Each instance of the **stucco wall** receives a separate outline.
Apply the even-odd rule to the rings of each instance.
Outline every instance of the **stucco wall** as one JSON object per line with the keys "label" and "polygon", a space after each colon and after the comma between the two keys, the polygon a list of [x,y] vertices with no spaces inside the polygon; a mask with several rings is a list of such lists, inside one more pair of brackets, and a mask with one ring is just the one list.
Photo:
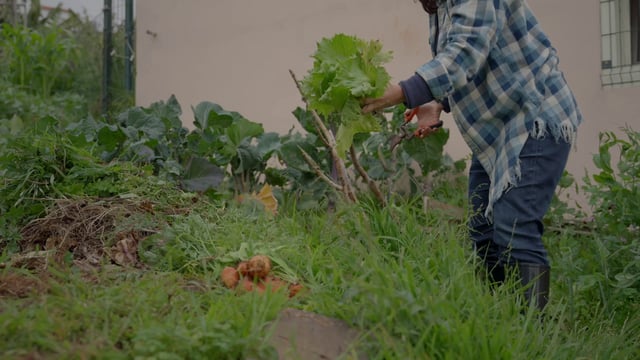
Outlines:
{"label": "stucco wall", "polygon": [[[567,170],[580,181],[587,170],[591,175],[595,170],[592,158],[598,151],[598,134],[605,131],[617,131],[627,125],[640,132],[640,83],[634,87],[616,88],[602,88],[601,83],[600,0],[530,0],[529,3],[536,13],[540,22],[558,50],[561,61],[560,66],[575,93],[578,103],[586,121],[579,131],[576,151],[571,154]],[[584,193],[577,199],[584,204]]]}
{"label": "stucco wall", "polygon": [[[312,64],[311,56],[319,39],[341,32],[382,41],[385,49],[393,51],[394,59],[387,67],[395,82],[411,75],[416,68],[429,59],[427,40],[428,30],[427,19],[419,5],[410,0],[273,0],[269,1],[239,0],[136,0],[137,28],[137,79],[136,100],[139,105],[147,105],[175,94],[183,107],[185,124],[191,127],[192,115],[190,107],[204,100],[215,101],[227,109],[237,111],[253,121],[263,123],[267,131],[287,132],[296,123],[290,111],[303,103],[287,71],[292,69],[301,79]],[[602,89],[600,79],[600,35],[599,0],[530,0],[531,5],[560,55],[561,67],[574,91],[586,121],[580,132],[576,150],[571,156],[568,170],[580,179],[587,169],[592,172],[592,154],[597,152],[598,134],[602,131],[615,130],[627,124],[640,131],[640,87],[613,89]],[[452,136],[445,150],[456,159],[467,156],[469,152],[451,119],[444,116],[445,126],[450,127]]]}
{"label": "stucco wall", "polygon": [[[183,106],[185,125],[191,125],[191,106],[205,100],[217,102],[227,109],[238,111],[252,121],[263,123],[267,131],[287,132],[296,122],[290,111],[303,104],[288,71],[293,70],[301,79],[312,66],[311,57],[319,40],[339,32],[356,35],[366,39],[380,39],[385,49],[393,51],[395,60],[386,67],[395,81],[407,77],[429,57],[427,40],[428,30],[427,19],[419,6],[411,0],[397,1],[375,0],[273,0],[269,1],[205,0],[172,1],[160,0],[137,0],[137,104],[144,105],[165,98],[174,93]],[[458,146],[452,146],[452,155],[457,159],[469,153],[456,130],[451,132]],[[156,37],[146,34],[147,30],[157,33]]]}

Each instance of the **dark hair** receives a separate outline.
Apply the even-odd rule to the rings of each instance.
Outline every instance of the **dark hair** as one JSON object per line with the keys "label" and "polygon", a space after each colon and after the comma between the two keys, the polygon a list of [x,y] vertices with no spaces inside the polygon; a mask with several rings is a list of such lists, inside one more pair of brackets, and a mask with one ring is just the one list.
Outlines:
{"label": "dark hair", "polygon": [[433,14],[437,12],[438,5],[437,0],[419,0],[421,3],[423,8],[427,13],[432,14]]}

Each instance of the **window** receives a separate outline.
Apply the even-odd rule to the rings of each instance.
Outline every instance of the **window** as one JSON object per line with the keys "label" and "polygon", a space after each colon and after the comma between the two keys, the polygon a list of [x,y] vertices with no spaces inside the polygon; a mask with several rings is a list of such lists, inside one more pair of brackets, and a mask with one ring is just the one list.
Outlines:
{"label": "window", "polygon": [[604,86],[640,86],[640,0],[600,0],[602,45],[602,82]]}

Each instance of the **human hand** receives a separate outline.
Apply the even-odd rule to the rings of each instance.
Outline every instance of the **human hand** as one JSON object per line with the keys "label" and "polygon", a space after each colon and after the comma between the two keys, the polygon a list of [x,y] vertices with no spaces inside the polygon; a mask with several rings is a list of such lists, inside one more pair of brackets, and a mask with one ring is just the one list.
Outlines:
{"label": "human hand", "polygon": [[365,113],[372,113],[383,109],[392,106],[402,103],[405,99],[404,94],[401,87],[397,84],[393,84],[388,87],[385,92],[381,97],[375,98],[370,98],[364,99],[363,104],[362,111]]}
{"label": "human hand", "polygon": [[[415,136],[419,138],[423,138],[435,132],[440,128],[441,124],[440,116],[443,109],[443,105],[435,101],[432,101],[428,103],[420,106],[417,111],[416,115],[418,119],[417,122],[417,128],[414,133]],[[408,119],[409,122],[412,119]]]}

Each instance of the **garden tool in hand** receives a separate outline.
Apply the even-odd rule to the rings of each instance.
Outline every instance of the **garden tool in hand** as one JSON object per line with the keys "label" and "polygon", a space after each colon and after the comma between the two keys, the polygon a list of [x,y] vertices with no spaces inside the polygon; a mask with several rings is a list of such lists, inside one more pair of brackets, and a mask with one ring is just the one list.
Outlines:
{"label": "garden tool in hand", "polygon": [[[419,135],[420,130],[418,129],[412,132],[406,128],[416,114],[417,114],[419,108],[414,108],[404,113],[404,120],[403,124],[399,128],[401,134],[394,135],[390,140],[390,148],[392,152],[402,141],[407,140]],[[442,127],[443,123],[441,120],[439,122],[431,126],[431,129],[436,129]]]}

